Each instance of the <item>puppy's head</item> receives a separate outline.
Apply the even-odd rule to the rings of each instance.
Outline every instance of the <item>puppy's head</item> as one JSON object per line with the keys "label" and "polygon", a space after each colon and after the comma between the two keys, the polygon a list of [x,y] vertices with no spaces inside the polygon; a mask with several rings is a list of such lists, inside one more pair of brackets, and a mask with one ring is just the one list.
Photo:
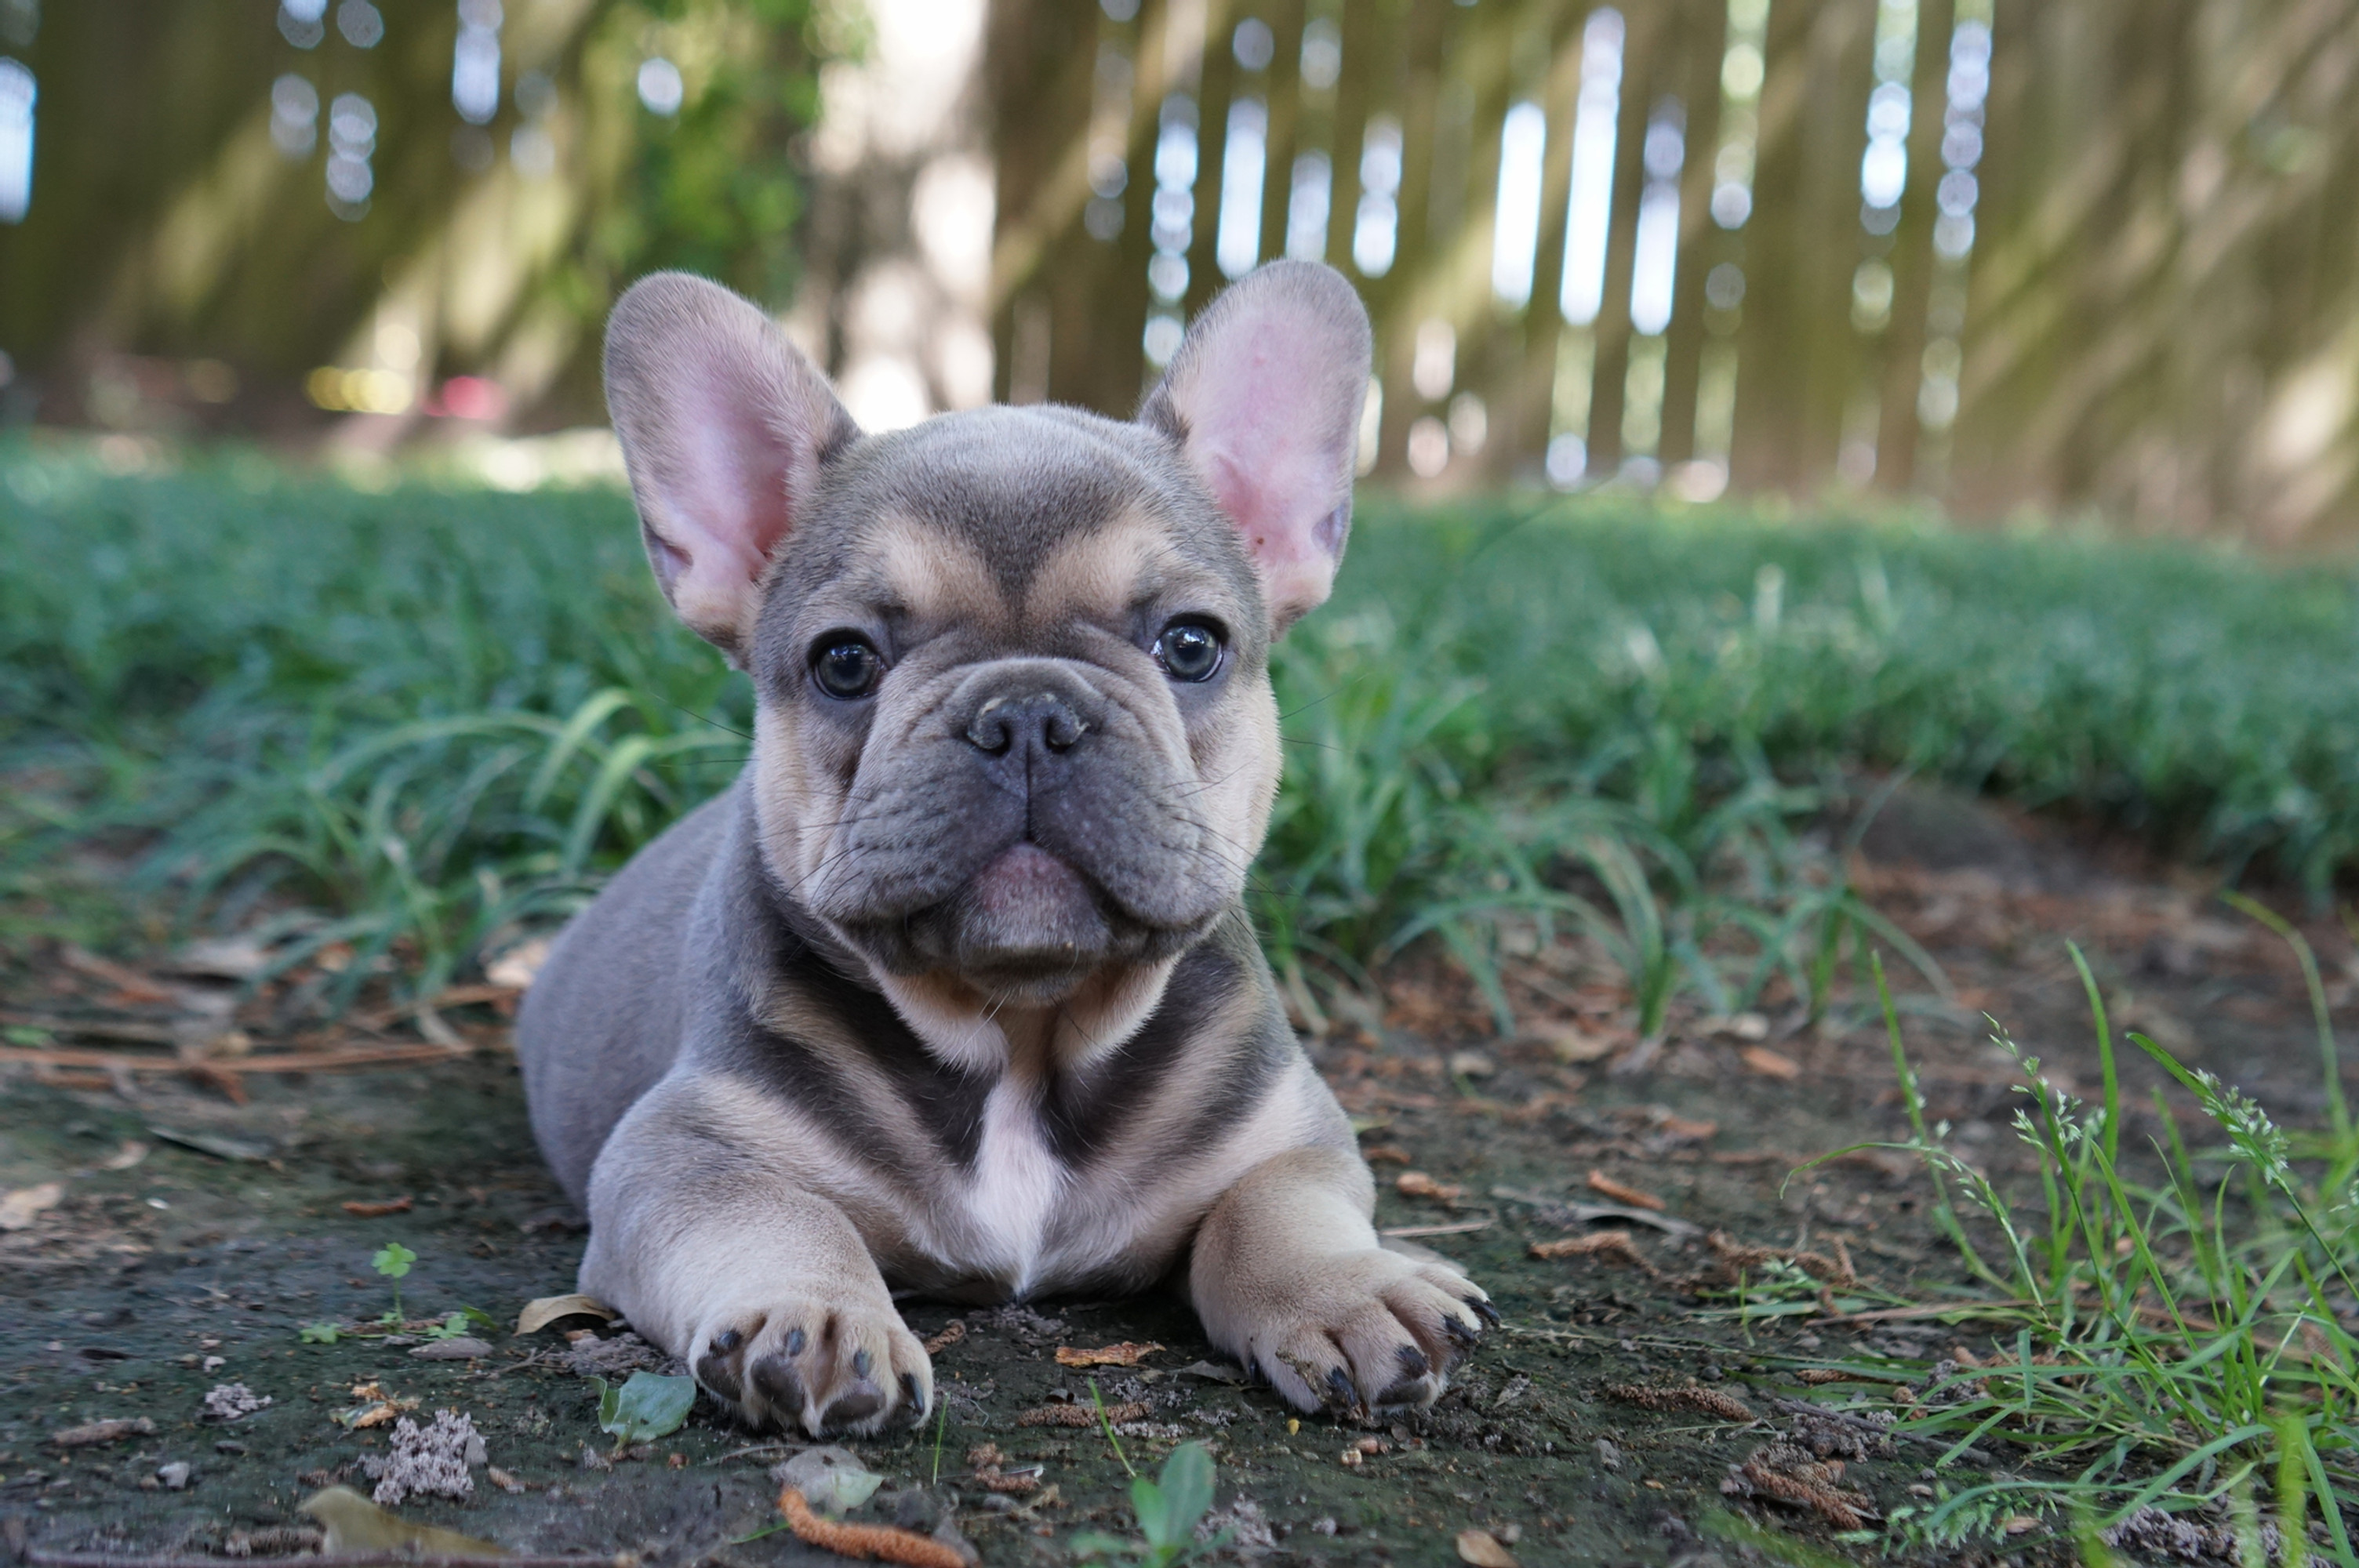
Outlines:
{"label": "puppy's head", "polygon": [[1128,1033],[1176,960],[1236,897],[1266,828],[1281,764],[1266,661],[1274,639],[1328,594],[1348,528],[1354,441],[1371,358],[1366,315],[1341,276],[1313,264],[1277,264],[1247,276],[1207,309],[1132,424],[1060,407],[993,407],[876,436],[860,432],[816,372],[755,307],[711,283],[675,274],[643,280],[615,308],[605,349],[608,395],[655,572],[681,619],[749,673],[757,689],[756,806],[766,859],[785,887],[861,959],[921,1034],[943,1046],[974,1018],[1006,1006],[1089,1008],[1101,1037]]}

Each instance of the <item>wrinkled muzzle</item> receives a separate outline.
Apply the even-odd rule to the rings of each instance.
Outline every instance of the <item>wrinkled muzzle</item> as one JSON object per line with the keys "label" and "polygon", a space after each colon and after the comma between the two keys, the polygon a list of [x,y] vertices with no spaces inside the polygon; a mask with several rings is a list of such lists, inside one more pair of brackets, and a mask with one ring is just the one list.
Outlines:
{"label": "wrinkled muzzle", "polygon": [[1027,657],[994,661],[947,673],[917,695],[898,727],[880,712],[825,855],[804,885],[810,906],[892,973],[950,970],[994,992],[1052,1000],[1109,962],[1157,961],[1194,941],[1241,888],[1245,851],[1223,842],[1192,797],[1200,792],[1175,724],[1153,725],[1109,689],[1102,672],[1072,661]]}

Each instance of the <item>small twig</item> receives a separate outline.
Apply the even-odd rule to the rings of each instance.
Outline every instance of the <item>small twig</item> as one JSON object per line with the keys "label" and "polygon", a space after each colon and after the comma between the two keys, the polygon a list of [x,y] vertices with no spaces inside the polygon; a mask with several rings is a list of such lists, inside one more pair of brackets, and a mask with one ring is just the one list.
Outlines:
{"label": "small twig", "polygon": [[[640,1559],[637,1553],[542,1555],[423,1554],[401,1550],[381,1550],[357,1552],[253,1557],[234,1560],[243,1568],[639,1568]],[[227,1560],[219,1556],[69,1552],[27,1547],[22,1560],[32,1568],[221,1568]]]}
{"label": "small twig", "polygon": [[809,1443],[795,1441],[785,1441],[761,1444],[735,1449],[718,1457],[720,1463],[738,1458],[774,1454],[799,1454],[813,1445]]}
{"label": "small twig", "polygon": [[144,1056],[101,1051],[47,1050],[20,1047],[0,1047],[0,1064],[93,1068],[113,1072],[185,1072],[196,1065],[216,1074],[332,1071],[362,1066],[457,1061],[472,1053],[433,1044],[400,1044],[355,1050],[266,1054],[240,1057],[211,1057],[194,1063],[177,1056]]}
{"label": "small twig", "polygon": [[1629,1206],[1564,1202],[1538,1193],[1505,1186],[1494,1186],[1492,1196],[1529,1206],[1538,1211],[1535,1217],[1562,1228],[1573,1228],[1601,1218],[1646,1225],[1677,1238],[1701,1234],[1701,1227],[1673,1217]]}
{"label": "small twig", "polygon": [[1492,1217],[1456,1223],[1402,1227],[1381,1229],[1378,1235],[1391,1238],[1406,1238],[1475,1232],[1487,1229],[1495,1222]]}

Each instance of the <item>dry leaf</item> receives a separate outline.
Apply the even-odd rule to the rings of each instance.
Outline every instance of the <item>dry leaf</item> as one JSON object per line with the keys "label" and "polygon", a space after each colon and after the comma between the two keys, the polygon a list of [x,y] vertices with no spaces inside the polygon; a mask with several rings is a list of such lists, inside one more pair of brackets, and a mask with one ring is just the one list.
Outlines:
{"label": "dry leaf", "polygon": [[149,1145],[136,1141],[125,1140],[116,1152],[99,1162],[98,1169],[113,1172],[131,1169],[145,1162],[151,1151]]}
{"label": "dry leaf", "polygon": [[1756,1044],[1745,1046],[1739,1053],[1740,1058],[1747,1069],[1758,1075],[1786,1080],[1798,1079],[1802,1070],[1800,1065],[1792,1058],[1766,1046]]}
{"label": "dry leaf", "polygon": [[551,944],[547,938],[534,938],[503,953],[486,965],[485,979],[493,985],[519,991],[528,989],[550,953]]}
{"label": "dry leaf", "polygon": [[54,1181],[11,1191],[0,1196],[0,1231],[16,1231],[30,1228],[39,1215],[58,1206],[62,1200],[65,1191],[64,1183]]}
{"label": "dry leaf", "polygon": [[944,1349],[963,1340],[967,1333],[967,1325],[962,1319],[952,1320],[942,1331],[923,1341],[923,1347],[929,1356],[938,1355]]}
{"label": "dry leaf", "polygon": [[1459,1560],[1478,1568],[1519,1568],[1518,1559],[1489,1531],[1469,1528],[1458,1533],[1455,1543]]}
{"label": "dry leaf", "polygon": [[406,1519],[380,1507],[350,1487],[336,1485],[321,1491],[299,1506],[299,1510],[317,1519],[326,1530],[325,1553],[410,1552],[421,1556],[492,1557],[506,1555],[506,1549],[462,1533]]}
{"label": "dry leaf", "polygon": [[589,1315],[610,1321],[619,1316],[615,1310],[587,1294],[571,1293],[536,1299],[527,1303],[518,1318],[516,1332],[519,1336],[534,1333],[568,1316]]}
{"label": "dry leaf", "polygon": [[1626,1042],[1618,1036],[1589,1033],[1571,1023],[1542,1022],[1533,1030],[1531,1036],[1546,1046],[1560,1064],[1572,1065],[1598,1061],[1611,1054]]}
{"label": "dry leaf", "polygon": [[1406,1166],[1413,1163],[1413,1158],[1406,1149],[1397,1144],[1379,1144],[1363,1150],[1363,1157],[1368,1163],[1386,1162],[1400,1164]]}
{"label": "dry leaf", "polygon": [[1586,1184],[1590,1189],[1618,1202],[1632,1206],[1658,1212],[1666,1209],[1665,1200],[1652,1194],[1628,1185],[1607,1176],[1600,1171],[1593,1169],[1587,1175]]}
{"label": "dry leaf", "polygon": [[157,1429],[152,1419],[142,1417],[101,1420],[64,1430],[52,1434],[47,1441],[57,1447],[71,1448],[94,1446],[115,1442],[133,1435],[153,1435]]}
{"label": "dry leaf", "polygon": [[351,1200],[343,1202],[341,1206],[344,1212],[358,1217],[380,1217],[409,1212],[414,1207],[414,1199],[409,1195],[406,1195],[390,1200],[375,1201]]}
{"label": "dry leaf", "polygon": [[1444,1203],[1453,1203],[1463,1196],[1464,1189],[1461,1185],[1440,1183],[1425,1172],[1411,1170],[1403,1173],[1397,1180],[1397,1190],[1405,1196],[1431,1198]]}
{"label": "dry leaf", "polygon": [[1060,1346],[1055,1352],[1055,1360],[1059,1365],[1071,1368],[1119,1367],[1136,1367],[1143,1357],[1164,1348],[1159,1344],[1124,1342],[1119,1344],[1091,1349]]}

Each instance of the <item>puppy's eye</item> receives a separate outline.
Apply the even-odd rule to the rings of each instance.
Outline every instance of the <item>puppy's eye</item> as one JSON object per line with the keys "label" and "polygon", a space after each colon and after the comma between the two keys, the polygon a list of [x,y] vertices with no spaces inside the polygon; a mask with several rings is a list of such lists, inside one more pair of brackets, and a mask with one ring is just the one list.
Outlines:
{"label": "puppy's eye", "polygon": [[853,700],[872,694],[880,681],[886,666],[881,654],[866,638],[853,633],[841,632],[821,638],[812,654],[813,680],[826,695],[841,700]]}
{"label": "puppy's eye", "polygon": [[1220,667],[1224,646],[1216,630],[1201,622],[1183,621],[1167,626],[1151,650],[1158,664],[1175,680],[1194,683],[1209,680]]}

